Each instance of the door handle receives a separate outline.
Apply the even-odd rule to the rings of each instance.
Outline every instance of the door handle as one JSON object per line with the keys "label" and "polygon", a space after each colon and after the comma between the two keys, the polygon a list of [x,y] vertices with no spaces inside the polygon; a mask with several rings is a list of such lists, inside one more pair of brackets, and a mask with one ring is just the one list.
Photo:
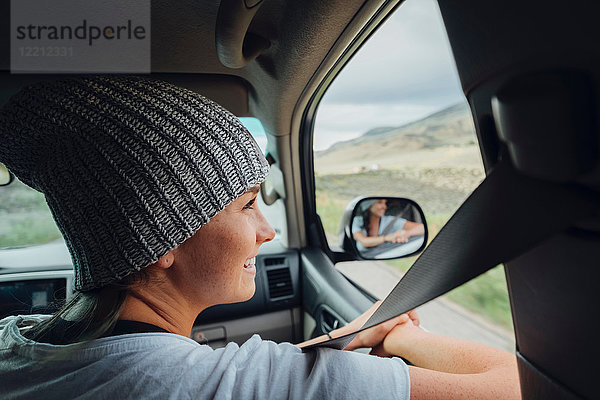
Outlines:
{"label": "door handle", "polygon": [[336,315],[334,311],[322,308],[320,315],[320,327],[322,333],[327,333],[338,328],[342,325],[342,321],[340,317]]}

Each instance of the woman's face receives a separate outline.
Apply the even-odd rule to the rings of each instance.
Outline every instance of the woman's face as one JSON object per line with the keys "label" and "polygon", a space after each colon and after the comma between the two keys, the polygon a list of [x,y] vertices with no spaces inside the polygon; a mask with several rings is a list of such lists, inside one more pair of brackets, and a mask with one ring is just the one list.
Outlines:
{"label": "woman's face", "polygon": [[255,289],[255,258],[262,244],[273,239],[275,233],[257,207],[256,200],[258,185],[239,197],[214,217],[193,236],[175,250],[175,266],[184,271],[178,285],[185,288],[188,295],[204,306],[245,301],[253,296]]}
{"label": "woman's face", "polygon": [[387,209],[386,199],[379,199],[373,203],[369,209],[370,213],[375,216],[378,217],[382,217],[384,216]]}

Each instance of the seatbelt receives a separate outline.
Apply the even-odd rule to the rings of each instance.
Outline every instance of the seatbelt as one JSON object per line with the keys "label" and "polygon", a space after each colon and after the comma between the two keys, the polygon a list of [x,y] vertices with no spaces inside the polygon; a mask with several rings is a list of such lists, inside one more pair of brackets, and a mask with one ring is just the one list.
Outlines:
{"label": "seatbelt", "polygon": [[396,215],[391,221],[390,220],[384,229],[383,229],[379,235],[380,236],[384,236],[390,233],[396,222],[411,206],[410,204],[409,204],[401,210],[401,212]]}
{"label": "seatbelt", "polygon": [[508,160],[502,160],[455,213],[362,328],[353,333],[305,347],[303,352],[318,347],[345,348],[357,333],[411,310],[465,283],[501,263],[509,261],[527,251],[551,236],[570,227],[579,220],[600,213],[600,196],[595,192],[577,185],[547,182],[525,176],[517,172]]}

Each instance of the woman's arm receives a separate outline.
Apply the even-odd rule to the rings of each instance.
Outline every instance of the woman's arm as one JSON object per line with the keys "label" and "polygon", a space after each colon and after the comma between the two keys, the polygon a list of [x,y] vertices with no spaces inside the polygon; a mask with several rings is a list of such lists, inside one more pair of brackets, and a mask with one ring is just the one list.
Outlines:
{"label": "woman's arm", "polygon": [[415,365],[409,368],[411,379],[411,398],[444,399],[454,398],[505,399],[520,398],[520,386],[516,360],[515,356],[495,348],[476,343],[426,332],[410,322],[405,322],[395,326],[388,334],[381,345],[373,351],[380,355],[388,355],[401,356]]}
{"label": "woman's arm", "polygon": [[[403,314],[361,332],[357,334],[345,349],[349,351],[361,348],[370,348],[381,345],[387,334],[397,325],[408,319],[407,314]],[[301,348],[317,343],[326,341],[330,338],[337,338],[358,331],[377,309],[381,305],[382,301],[377,301],[365,312],[357,318],[346,325],[340,328],[333,330],[327,334],[309,340],[295,345]]]}
{"label": "woman's arm", "polygon": [[406,243],[410,237],[421,235],[425,233],[424,224],[414,222],[410,221],[406,221],[402,229],[395,232],[388,236],[392,236],[387,240],[396,243]]}
{"label": "woman's arm", "polygon": [[367,236],[362,232],[358,231],[353,234],[353,238],[364,246],[367,247],[374,247],[382,244],[389,241],[392,241],[392,234],[388,235],[372,236]]}
{"label": "woman's arm", "polygon": [[414,236],[421,235],[425,233],[424,224],[410,221],[407,221],[404,226],[403,228],[410,236]]}
{"label": "woman's arm", "polygon": [[[409,367],[411,383],[411,399],[456,399],[460,398],[493,399],[520,399],[520,385],[515,355],[487,346],[476,343],[429,333],[419,328],[419,318],[415,311],[411,311],[359,333],[345,349],[350,350],[363,347],[372,347],[372,354],[385,357],[401,356],[415,365]],[[378,301],[369,310],[346,326],[329,333],[335,338],[355,331],[361,327],[382,303]],[[297,345],[301,347],[327,340],[328,336],[325,335]]]}

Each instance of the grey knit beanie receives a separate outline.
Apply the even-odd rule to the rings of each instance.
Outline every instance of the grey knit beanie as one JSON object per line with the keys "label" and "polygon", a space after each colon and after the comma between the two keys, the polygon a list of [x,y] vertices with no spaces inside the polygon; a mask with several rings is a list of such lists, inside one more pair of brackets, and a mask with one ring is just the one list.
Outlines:
{"label": "grey knit beanie", "polygon": [[0,161],[24,183],[43,193],[55,220],[69,248],[74,265],[76,289],[83,291],[105,286],[147,266],[181,244],[237,197],[266,178],[269,166],[255,141],[236,117],[215,103],[191,91],[163,82],[133,77],[97,76],[35,84],[16,94],[0,111]]}

